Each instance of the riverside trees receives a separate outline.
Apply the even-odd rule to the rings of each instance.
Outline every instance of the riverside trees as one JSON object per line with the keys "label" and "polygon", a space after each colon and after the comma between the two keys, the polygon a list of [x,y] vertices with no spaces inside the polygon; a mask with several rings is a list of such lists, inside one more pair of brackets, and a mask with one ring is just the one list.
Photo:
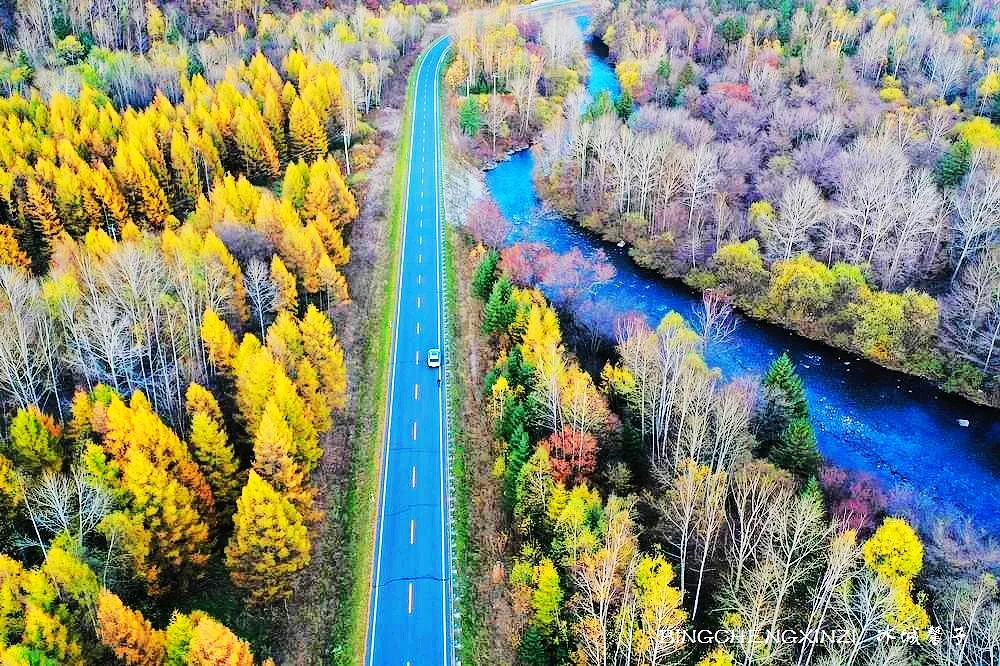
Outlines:
{"label": "riverside trees", "polygon": [[488,159],[497,159],[499,145],[505,147],[528,138],[533,132],[547,123],[557,105],[580,86],[584,66],[582,34],[573,18],[556,14],[540,25],[534,19],[514,16],[510,7],[502,6],[496,9],[469,11],[456,23],[453,34],[457,54],[445,74],[444,81],[450,92],[454,93],[453,106],[457,111],[458,125],[471,142],[468,148]]}
{"label": "riverside trees", "polygon": [[[593,104],[585,114],[572,102],[547,127],[536,162],[536,180],[546,200],[612,242],[625,241],[637,263],[670,276],[685,276],[693,286],[730,290],[742,308],[892,365],[937,379],[978,398],[995,399],[995,307],[984,302],[977,309],[978,333],[967,339],[953,334],[948,307],[967,300],[968,283],[977,281],[974,258],[988,255],[1000,239],[992,187],[996,174],[997,128],[981,115],[994,92],[986,60],[971,57],[972,45],[992,43],[969,18],[962,39],[946,31],[943,20],[918,6],[846,9],[825,5],[751,10],[727,2],[711,10],[697,3],[687,8],[615,6],[596,20],[597,32],[605,35],[622,89],[641,103],[625,120],[609,105]],[[773,280],[760,282],[748,264],[721,278],[722,255],[753,239]],[[855,301],[834,323],[821,321],[841,310],[825,295],[831,280],[820,275],[819,264],[829,270],[857,269],[862,280],[833,301]],[[877,340],[885,329],[899,326],[909,332],[921,341],[911,349]],[[792,289],[819,307],[772,307]],[[819,263],[807,270],[804,255]],[[747,305],[750,291],[761,298]]]}
{"label": "riverside trees", "polygon": [[[700,359],[701,336],[671,312],[653,329],[638,317],[624,317],[616,326],[618,344],[614,362],[603,367],[589,413],[606,415],[584,427],[584,440],[597,442],[596,466],[574,464],[589,459],[589,445],[575,450],[553,416],[553,409],[568,410],[565,390],[583,395],[563,379],[578,370],[575,358],[567,352],[558,318],[539,291],[513,286],[493,253],[486,253],[477,272],[477,294],[488,295],[494,310],[510,312],[485,329],[499,348],[496,363],[485,376],[485,404],[494,427],[495,475],[503,490],[514,536],[506,551],[507,590],[514,615],[510,624],[519,664],[553,664],[569,655],[582,662],[614,665],[699,663],[902,664],[927,650],[932,610],[919,574],[925,566],[924,545],[905,519],[885,516],[885,501],[874,497],[861,520],[854,513],[866,490],[846,491],[831,470],[815,481],[819,457],[812,434],[805,390],[788,357],[780,356],[758,386],[746,377],[726,383]],[[993,615],[995,599],[988,582],[972,581],[952,598],[980,624]],[[691,643],[689,629],[721,629],[746,638],[721,645]],[[840,632],[850,639],[837,643],[774,640],[787,632]],[[984,606],[973,609],[971,599],[981,592]]]}

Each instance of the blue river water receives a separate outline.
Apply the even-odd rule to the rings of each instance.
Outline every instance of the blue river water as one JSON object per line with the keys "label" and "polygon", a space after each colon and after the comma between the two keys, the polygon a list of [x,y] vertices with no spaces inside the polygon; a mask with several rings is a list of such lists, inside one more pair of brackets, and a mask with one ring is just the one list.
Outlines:
{"label": "blue river water", "polygon": [[[776,357],[787,350],[804,381],[820,450],[829,461],[844,468],[870,472],[888,488],[906,483],[934,506],[956,510],[972,518],[975,524],[1000,537],[1000,411],[982,407],[939,390],[931,383],[886,369],[842,351],[806,339],[769,324],[740,317],[738,329],[727,343],[710,348],[706,361],[721,369],[726,378],[762,374]],[[509,243],[538,242],[559,253],[578,247],[586,256],[602,248],[617,271],[614,279],[593,289],[594,299],[611,304],[616,313],[642,313],[654,326],[672,309],[691,320],[701,298],[678,281],[666,281],[635,265],[624,250],[603,242],[558,215],[544,209],[531,181],[534,163],[531,151],[524,149],[486,174],[488,188],[503,213],[514,224]],[[604,60],[591,53],[590,94],[618,86],[614,74]],[[969,420],[969,427],[960,426],[959,419]]]}

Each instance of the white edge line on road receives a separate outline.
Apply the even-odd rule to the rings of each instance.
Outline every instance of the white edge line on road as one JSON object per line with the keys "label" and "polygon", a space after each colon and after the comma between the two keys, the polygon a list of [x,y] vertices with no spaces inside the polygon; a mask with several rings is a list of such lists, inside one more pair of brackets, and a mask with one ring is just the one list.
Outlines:
{"label": "white edge line on road", "polygon": [[[447,409],[447,382],[444,380],[439,397],[440,402],[439,417],[439,455],[441,471],[441,539],[442,555],[441,562],[442,598],[443,664],[450,665],[454,663],[454,652],[449,637],[452,632],[448,601],[451,580],[449,575],[451,552],[449,540],[448,523],[450,516],[447,490],[449,479],[447,465],[448,442],[446,413]],[[450,46],[446,44],[437,62],[433,85],[435,146],[434,150],[435,162],[434,166],[436,179],[435,198],[436,219],[438,238],[435,251],[438,293],[437,303],[438,333],[438,349],[445,349],[441,343],[442,329],[443,292],[441,275],[443,242],[444,242],[441,199],[443,190],[443,162],[441,152],[441,139],[440,90],[441,70]],[[446,373],[439,369],[439,376],[447,377]],[[445,358],[442,358],[442,365],[447,368],[444,364]]]}

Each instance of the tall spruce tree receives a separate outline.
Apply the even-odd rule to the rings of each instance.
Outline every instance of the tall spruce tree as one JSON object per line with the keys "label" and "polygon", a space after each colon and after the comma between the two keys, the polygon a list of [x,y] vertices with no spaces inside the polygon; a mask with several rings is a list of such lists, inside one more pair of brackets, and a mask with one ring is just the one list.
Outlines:
{"label": "tall spruce tree", "polygon": [[473,291],[476,296],[482,300],[487,300],[491,294],[494,285],[496,281],[496,268],[499,261],[499,254],[494,250],[489,250],[478,265],[473,281]]}
{"label": "tall spruce tree", "polygon": [[791,472],[802,479],[808,478],[816,472],[822,460],[818,450],[814,431],[808,419],[804,418],[795,418],[786,427],[779,440],[771,449],[769,457],[773,463]]}
{"label": "tall spruce tree", "polygon": [[516,304],[511,301],[512,285],[509,279],[505,276],[501,276],[494,285],[484,309],[484,316],[482,326],[483,332],[488,334],[492,333],[505,334],[516,316]]}
{"label": "tall spruce tree", "polygon": [[507,458],[504,477],[504,488],[506,497],[510,507],[514,505],[516,498],[517,481],[524,465],[530,458],[532,454],[532,448],[529,436],[520,423],[518,423],[508,442]]}
{"label": "tall spruce tree", "polygon": [[951,146],[947,153],[943,154],[936,167],[935,176],[940,188],[952,188],[957,187],[968,172],[971,166],[971,155],[972,151],[970,142],[965,139],[960,139]]}
{"label": "tall spruce tree", "polygon": [[546,650],[545,640],[536,626],[532,624],[527,627],[522,635],[521,641],[518,648],[517,661],[520,666],[547,666],[549,662]]}

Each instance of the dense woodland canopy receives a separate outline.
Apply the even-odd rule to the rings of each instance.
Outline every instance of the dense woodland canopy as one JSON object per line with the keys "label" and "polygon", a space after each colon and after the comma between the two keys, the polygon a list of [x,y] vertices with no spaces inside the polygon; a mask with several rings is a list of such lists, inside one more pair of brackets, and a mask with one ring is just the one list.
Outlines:
{"label": "dense woodland canopy", "polygon": [[981,4],[956,2],[938,6],[919,3],[619,3],[607,7],[596,21],[596,34],[606,40],[623,93],[620,100],[569,98],[549,124],[538,149],[537,181],[547,201],[612,242],[625,241],[637,263],[700,288],[721,289],[740,308],[895,367],[933,378],[979,400],[995,401],[1000,364],[999,166],[1000,115],[994,14]]}
{"label": "dense woodland canopy", "polygon": [[[494,10],[466,20],[453,33],[459,46],[445,77],[457,149],[476,164],[487,164],[534,140],[537,185],[545,201],[611,242],[625,241],[636,262],[705,292],[697,331],[675,312],[656,323],[628,316],[615,323],[611,350],[600,343],[613,314],[588,308],[588,287],[615,274],[603,255],[558,254],[539,244],[506,245],[510,227],[488,197],[471,203],[462,229],[472,241],[464,271],[481,312],[462,318],[466,350],[487,367],[483,381],[470,383],[468,438],[457,465],[468,488],[468,531],[458,535],[472,600],[463,597],[463,661],[533,665],[781,664],[814,665],[993,664],[1000,649],[997,543],[968,524],[870,477],[825,465],[818,451],[804,387],[787,355],[778,358],[763,378],[726,380],[703,360],[703,349],[726,338],[732,307],[942,383],[979,400],[995,401],[1000,364],[1000,210],[994,196],[999,142],[994,15],[981,3],[891,4],[620,2],[598,6],[595,33],[606,42],[623,94],[590,99],[579,84],[557,86],[560,62],[583,78],[578,29],[561,19],[538,23]],[[535,77],[534,98],[518,94],[525,70]],[[763,640],[791,630],[804,641]],[[682,631],[708,630],[697,642]]]}
{"label": "dense woodland canopy", "polygon": [[1000,558],[991,542],[949,531],[944,522],[927,521],[923,537],[912,525],[926,517],[886,495],[871,478],[822,466],[801,380],[786,355],[779,357],[759,383],[745,377],[728,382],[700,356],[711,330],[696,332],[676,313],[669,313],[654,329],[635,316],[616,322],[616,352],[596,377],[582,367],[563,337],[563,322],[543,294],[509,273],[520,266],[520,247],[497,251],[474,247],[471,290],[481,301],[480,332],[493,360],[476,407],[485,412],[479,460],[493,458],[492,479],[477,481],[472,499],[474,562],[497,563],[477,581],[485,633],[469,639],[467,656],[486,663],[642,665],[835,664],[892,666],[916,663],[987,665],[1000,649],[1000,602],[995,575]]}
{"label": "dense woodland canopy", "polygon": [[351,259],[350,237],[380,140],[364,115],[379,105],[396,62],[417,44],[428,21],[447,12],[446,6],[408,5],[281,14],[263,4],[207,5],[189,13],[179,4],[42,2],[22,2],[0,16],[0,283],[0,512],[0,594],[5,599],[0,628],[0,662],[7,664],[253,664],[282,646],[249,644],[209,614],[190,606],[217,609],[257,636],[272,635],[306,568],[326,509],[314,476],[348,396],[346,361],[333,322],[352,293],[342,270]]}
{"label": "dense woodland canopy", "polygon": [[578,25],[573,18],[560,14],[539,20],[530,15],[514,13],[511,7],[502,5],[497,8],[468,12],[457,18],[451,32],[455,46],[452,60],[443,79],[451,97],[451,111],[461,135],[457,139],[458,148],[485,160],[496,160],[502,151],[525,143],[552,119],[564,98],[580,88],[586,72],[582,36]]}

